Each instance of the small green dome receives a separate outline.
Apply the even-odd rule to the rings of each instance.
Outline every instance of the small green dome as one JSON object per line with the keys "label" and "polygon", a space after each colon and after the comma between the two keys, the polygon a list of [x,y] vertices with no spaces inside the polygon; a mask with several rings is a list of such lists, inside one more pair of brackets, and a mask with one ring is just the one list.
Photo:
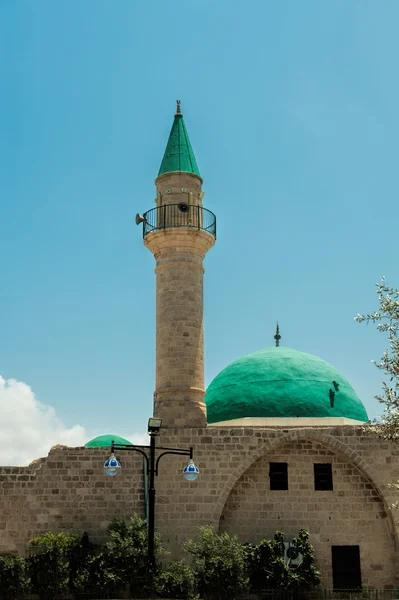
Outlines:
{"label": "small green dome", "polygon": [[99,436],[91,440],[85,444],[85,447],[111,447],[113,441],[119,444],[123,444],[132,445],[131,442],[119,436],[112,434],[107,434],[105,435]]}
{"label": "small green dome", "polygon": [[347,380],[330,364],[315,356],[285,347],[273,347],[256,352],[234,361],[218,374],[208,387],[205,398],[208,424],[247,417],[308,418],[343,417],[364,422],[368,421],[368,416],[364,406]]}

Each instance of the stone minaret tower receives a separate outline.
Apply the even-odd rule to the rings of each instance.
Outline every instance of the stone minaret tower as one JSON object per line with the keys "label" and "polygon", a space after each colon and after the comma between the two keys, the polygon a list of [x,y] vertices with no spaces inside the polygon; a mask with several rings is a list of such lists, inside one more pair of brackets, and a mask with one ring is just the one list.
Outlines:
{"label": "stone minaret tower", "polygon": [[214,245],[216,236],[216,217],[202,206],[202,182],[178,102],[176,113],[160,169],[156,181],[156,207],[136,217],[136,222],[143,222],[144,245],[154,254],[156,262],[156,384],[153,416],[162,418],[164,427],[200,427],[206,425],[206,408],[204,402],[204,344],[203,321],[203,260],[208,250]]}

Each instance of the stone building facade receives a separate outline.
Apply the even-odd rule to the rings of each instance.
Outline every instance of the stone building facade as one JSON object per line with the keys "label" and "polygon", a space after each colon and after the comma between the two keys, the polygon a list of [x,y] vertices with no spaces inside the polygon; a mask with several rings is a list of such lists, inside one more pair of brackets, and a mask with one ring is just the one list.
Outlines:
{"label": "stone building facade", "polygon": [[[201,475],[196,482],[185,481],[182,476],[182,457],[170,456],[160,472],[157,483],[156,525],[165,543],[178,555],[184,542],[196,534],[198,526],[208,524],[228,533],[236,533],[243,542],[258,542],[281,530],[289,540],[303,527],[309,529],[325,587],[332,587],[331,546],[360,545],[362,585],[369,587],[390,587],[398,584],[397,546],[399,530],[389,506],[395,499],[394,492],[386,484],[397,479],[399,449],[364,433],[361,427],[251,427],[245,428],[209,427],[203,428],[169,428],[162,431],[159,444],[174,447],[192,446]],[[123,470],[114,479],[104,476],[103,464],[108,452],[106,448],[76,448],[54,447],[47,456],[28,467],[3,467],[0,471],[0,552],[24,552],[29,538],[46,531],[87,531],[94,540],[104,540],[107,524],[113,516],[127,517],[135,512],[144,516],[144,484],[142,458],[134,453],[123,454]],[[288,491],[269,490],[269,462],[288,462]],[[314,491],[313,463],[332,463],[333,491]]]}
{"label": "stone building facade", "polygon": [[[309,529],[324,587],[337,587],[339,563],[333,558],[351,549],[360,556],[359,576],[363,587],[389,588],[399,585],[398,542],[399,529],[390,506],[399,496],[388,484],[399,479],[399,447],[365,433],[366,411],[348,382],[328,364],[315,357],[279,347],[280,335],[276,334],[277,347],[240,359],[225,369],[209,387],[204,402],[203,353],[202,259],[215,242],[215,224],[202,207],[201,179],[179,108],[158,177],[156,208],[136,220],[143,222],[145,244],[155,256],[157,284],[157,334],[155,414],[164,421],[156,443],[160,446],[187,448],[192,446],[201,477],[191,483],[182,477],[183,457],[170,455],[157,476],[156,527],[166,544],[178,557],[186,540],[195,536],[200,525],[211,524],[218,530],[236,534],[242,542],[258,542],[281,530],[289,541],[302,528]],[[24,553],[28,539],[46,531],[85,531],[96,541],[103,541],[109,521],[114,517],[128,517],[134,513],[145,516],[146,481],[142,456],[132,452],[122,454],[123,468],[117,477],[107,478],[102,465],[108,456],[110,435],[105,440],[89,442],[85,448],[52,447],[48,457],[39,459],[27,467],[0,467],[0,553]],[[317,464],[329,475],[319,490]],[[273,480],[273,466],[277,466],[279,480]]]}

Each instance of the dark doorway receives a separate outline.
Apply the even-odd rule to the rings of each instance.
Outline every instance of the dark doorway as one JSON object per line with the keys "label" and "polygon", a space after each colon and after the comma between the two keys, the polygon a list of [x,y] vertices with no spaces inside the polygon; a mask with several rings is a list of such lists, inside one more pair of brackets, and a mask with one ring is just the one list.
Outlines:
{"label": "dark doorway", "polygon": [[342,590],[361,589],[361,583],[360,550],[358,545],[354,545],[352,546],[332,546],[332,559],[333,581],[333,586],[334,590]]}

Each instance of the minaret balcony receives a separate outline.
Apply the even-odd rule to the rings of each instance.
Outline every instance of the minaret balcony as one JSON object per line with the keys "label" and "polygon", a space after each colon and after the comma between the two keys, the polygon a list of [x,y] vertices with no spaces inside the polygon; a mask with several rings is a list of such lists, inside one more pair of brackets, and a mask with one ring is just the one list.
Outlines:
{"label": "minaret balcony", "polygon": [[142,215],[136,215],[136,224],[143,223],[143,239],[151,232],[175,228],[190,228],[207,232],[216,239],[216,216],[210,211],[199,205],[191,205],[183,202],[178,204],[165,204],[149,210]]}

